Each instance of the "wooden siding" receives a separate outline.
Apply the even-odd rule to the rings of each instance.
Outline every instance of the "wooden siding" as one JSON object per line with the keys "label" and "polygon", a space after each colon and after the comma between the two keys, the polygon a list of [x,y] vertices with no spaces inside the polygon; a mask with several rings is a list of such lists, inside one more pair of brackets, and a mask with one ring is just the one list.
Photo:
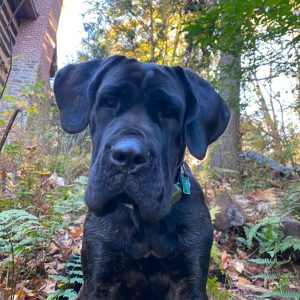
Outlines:
{"label": "wooden siding", "polygon": [[9,65],[12,49],[16,41],[16,37],[19,29],[19,21],[16,16],[13,16],[13,12],[8,0],[0,0],[1,5],[0,14],[0,86],[3,86],[9,69]]}

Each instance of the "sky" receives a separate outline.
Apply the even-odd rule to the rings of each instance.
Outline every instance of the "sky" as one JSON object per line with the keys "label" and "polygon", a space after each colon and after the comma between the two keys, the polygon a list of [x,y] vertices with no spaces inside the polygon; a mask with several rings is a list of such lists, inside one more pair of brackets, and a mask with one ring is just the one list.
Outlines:
{"label": "sky", "polygon": [[59,23],[57,35],[57,47],[58,65],[58,69],[65,65],[73,61],[76,57],[77,51],[80,50],[80,45],[82,37],[84,36],[83,23],[81,14],[87,10],[87,5],[84,0],[64,0]]}

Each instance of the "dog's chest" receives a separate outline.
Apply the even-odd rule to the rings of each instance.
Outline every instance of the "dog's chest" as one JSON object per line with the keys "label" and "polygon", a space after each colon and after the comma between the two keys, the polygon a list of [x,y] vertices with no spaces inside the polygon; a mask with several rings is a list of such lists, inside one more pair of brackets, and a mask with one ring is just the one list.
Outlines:
{"label": "dog's chest", "polygon": [[158,259],[150,255],[149,257],[137,260],[132,260],[128,267],[129,268],[124,268],[122,274],[119,279],[120,284],[116,295],[122,295],[122,299],[140,299],[149,300],[166,299],[166,296],[175,293],[176,286],[174,281],[178,275],[176,273],[172,267],[173,263],[167,258],[162,259]]}

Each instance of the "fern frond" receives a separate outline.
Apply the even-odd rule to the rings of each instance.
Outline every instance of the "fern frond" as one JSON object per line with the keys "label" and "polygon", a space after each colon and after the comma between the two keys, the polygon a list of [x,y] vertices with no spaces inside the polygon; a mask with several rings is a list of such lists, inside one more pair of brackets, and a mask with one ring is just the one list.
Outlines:
{"label": "fern frond", "polygon": [[75,278],[70,278],[70,283],[76,283],[83,284],[84,282],[82,277],[73,277]]}
{"label": "fern frond", "polygon": [[259,258],[257,259],[249,259],[250,262],[252,262],[256,264],[263,265],[269,265],[273,263],[274,262],[273,259],[267,258]]}
{"label": "fern frond", "polygon": [[277,292],[273,292],[267,293],[256,297],[261,298],[277,297],[286,298],[297,300],[300,300],[300,292],[290,291],[275,291]]}
{"label": "fern frond", "polygon": [[63,291],[61,290],[57,291],[51,294],[47,297],[47,300],[55,300],[61,298],[59,297],[65,298],[71,300],[76,300],[78,298],[78,294],[72,289],[67,289]]}
{"label": "fern frond", "polygon": [[266,273],[264,274],[260,274],[252,276],[252,278],[257,279],[261,279],[272,280],[279,279],[283,276],[287,276],[289,279],[296,278],[294,277],[296,276],[291,273]]}

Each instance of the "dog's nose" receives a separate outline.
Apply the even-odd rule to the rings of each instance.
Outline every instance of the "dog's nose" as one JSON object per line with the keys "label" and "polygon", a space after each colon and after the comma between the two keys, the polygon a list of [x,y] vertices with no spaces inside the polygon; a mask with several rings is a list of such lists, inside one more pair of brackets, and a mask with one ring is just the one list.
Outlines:
{"label": "dog's nose", "polygon": [[119,140],[111,146],[111,154],[112,162],[119,167],[121,171],[131,173],[135,172],[142,166],[147,162],[149,154],[146,147],[139,139],[135,138],[124,138]]}

